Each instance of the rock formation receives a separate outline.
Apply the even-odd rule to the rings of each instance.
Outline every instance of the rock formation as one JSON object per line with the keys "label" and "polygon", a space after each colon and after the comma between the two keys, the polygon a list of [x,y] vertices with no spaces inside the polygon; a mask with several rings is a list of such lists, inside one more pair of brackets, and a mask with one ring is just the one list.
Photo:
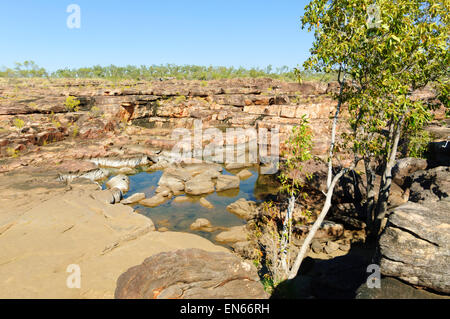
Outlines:
{"label": "rock formation", "polygon": [[268,297],[261,284],[256,270],[252,264],[244,261],[230,253],[220,252],[214,253],[196,249],[186,249],[154,255],[146,259],[142,264],[129,269],[118,278],[115,298],[122,299],[213,299],[256,299]]}

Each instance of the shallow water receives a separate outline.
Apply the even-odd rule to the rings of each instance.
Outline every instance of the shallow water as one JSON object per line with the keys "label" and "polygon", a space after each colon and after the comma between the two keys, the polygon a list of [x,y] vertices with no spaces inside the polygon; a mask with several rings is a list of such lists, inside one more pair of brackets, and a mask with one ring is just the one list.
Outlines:
{"label": "shallow water", "polygon": [[[178,196],[187,196],[190,201],[179,203],[174,202],[174,197],[167,202],[156,207],[147,207],[137,204],[132,206],[137,212],[145,215],[151,218],[157,228],[166,227],[172,231],[180,231],[194,233],[213,241],[215,236],[221,231],[219,230],[211,233],[199,231],[192,231],[189,226],[198,218],[205,218],[209,220],[213,226],[226,227],[238,226],[245,224],[245,220],[239,218],[225,209],[230,204],[241,198],[258,202],[262,200],[268,194],[272,194],[276,192],[276,184],[273,176],[263,175],[259,175],[258,167],[245,168],[250,171],[253,175],[245,180],[241,180],[239,189],[234,189],[221,192],[216,192],[199,196],[192,196],[184,194]],[[152,172],[140,172],[135,175],[129,176],[130,180],[130,188],[124,197],[126,198],[136,193],[145,193],[147,198],[153,196],[159,180],[164,171],[156,171]],[[211,209],[206,208],[200,205],[199,201],[203,196],[215,207]],[[221,173],[232,175],[240,170],[230,172],[224,169]]]}

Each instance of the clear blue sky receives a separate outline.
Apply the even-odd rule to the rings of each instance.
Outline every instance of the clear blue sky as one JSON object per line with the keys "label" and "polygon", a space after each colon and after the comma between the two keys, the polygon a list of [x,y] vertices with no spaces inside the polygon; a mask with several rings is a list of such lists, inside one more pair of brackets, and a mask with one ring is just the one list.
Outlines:
{"label": "clear blue sky", "polygon": [[[11,67],[16,62],[31,60],[51,71],[59,68],[114,64],[119,65],[184,64],[258,67],[287,65],[293,67],[303,62],[309,54],[313,36],[305,30],[301,30],[300,19],[308,0],[183,0],[146,0],[69,0],[15,0],[0,2],[0,33],[2,45],[0,49],[0,67],[4,66]],[[66,20],[69,15],[66,11],[67,6],[72,3],[81,6],[81,29],[67,29]]]}

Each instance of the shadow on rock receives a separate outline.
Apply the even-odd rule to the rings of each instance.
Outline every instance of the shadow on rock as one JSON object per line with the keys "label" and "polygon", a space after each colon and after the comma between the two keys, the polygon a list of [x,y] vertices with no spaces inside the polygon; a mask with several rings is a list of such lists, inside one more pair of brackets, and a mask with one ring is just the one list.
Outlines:
{"label": "shadow on rock", "polygon": [[358,288],[368,279],[367,267],[371,262],[374,251],[373,245],[369,248],[354,244],[347,255],[341,256],[326,260],[316,259],[308,257],[304,260],[296,278],[282,282],[276,288],[272,294],[271,299],[280,299],[284,298],[299,299],[307,298],[332,299],[352,299],[356,297]]}

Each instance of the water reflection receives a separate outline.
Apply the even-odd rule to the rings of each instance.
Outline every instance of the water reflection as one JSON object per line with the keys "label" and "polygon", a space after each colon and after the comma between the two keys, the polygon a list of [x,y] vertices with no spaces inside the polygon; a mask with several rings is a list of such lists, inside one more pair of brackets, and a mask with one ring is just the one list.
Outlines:
{"label": "water reflection", "polygon": [[[276,193],[278,186],[274,176],[270,175],[259,175],[258,171],[258,167],[245,168],[252,173],[252,176],[240,182],[240,188],[217,192],[201,196],[179,195],[183,197],[188,197],[186,201],[180,202],[174,201],[175,196],[171,200],[156,207],[146,207],[138,204],[133,206],[136,211],[151,218],[155,224],[157,228],[164,227],[174,231],[182,231],[195,233],[212,240],[219,231],[210,233],[206,232],[190,230],[190,225],[198,218],[205,218],[209,220],[213,226],[228,227],[242,225],[246,222],[225,209],[228,205],[241,198],[258,202],[264,199],[265,195]],[[147,198],[153,196],[159,180],[163,172],[161,171],[156,171],[152,172],[141,172],[135,175],[130,176],[130,191],[124,196],[127,197],[140,192],[145,193]],[[204,207],[198,202],[204,196],[215,208],[209,209]],[[240,170],[228,171],[224,169],[222,174],[237,174]]]}

